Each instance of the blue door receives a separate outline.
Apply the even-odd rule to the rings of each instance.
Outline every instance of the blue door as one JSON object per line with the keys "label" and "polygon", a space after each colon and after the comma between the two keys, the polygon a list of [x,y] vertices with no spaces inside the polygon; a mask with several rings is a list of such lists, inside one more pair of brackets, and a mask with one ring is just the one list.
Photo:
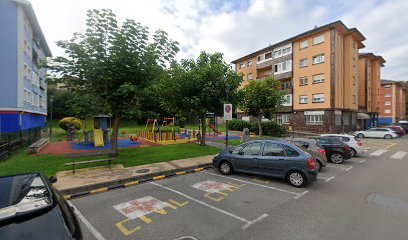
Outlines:
{"label": "blue door", "polygon": [[236,170],[238,170],[250,172],[257,172],[258,170],[258,166],[259,154],[263,143],[261,142],[253,142],[255,143],[250,143],[241,149],[238,155],[235,155],[235,166]]}
{"label": "blue door", "polygon": [[259,172],[269,175],[274,176],[281,176],[283,173],[285,169],[287,164],[286,159],[286,154],[284,150],[279,144],[275,143],[265,142],[263,150],[261,155],[259,158]]}

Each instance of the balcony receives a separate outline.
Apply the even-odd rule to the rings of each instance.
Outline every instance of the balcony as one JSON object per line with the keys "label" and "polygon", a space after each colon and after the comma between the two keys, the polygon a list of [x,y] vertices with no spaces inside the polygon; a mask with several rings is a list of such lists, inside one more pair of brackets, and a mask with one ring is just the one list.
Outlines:
{"label": "balcony", "polygon": [[256,67],[256,69],[261,69],[269,67],[271,67],[273,63],[273,59],[271,58],[257,62]]}

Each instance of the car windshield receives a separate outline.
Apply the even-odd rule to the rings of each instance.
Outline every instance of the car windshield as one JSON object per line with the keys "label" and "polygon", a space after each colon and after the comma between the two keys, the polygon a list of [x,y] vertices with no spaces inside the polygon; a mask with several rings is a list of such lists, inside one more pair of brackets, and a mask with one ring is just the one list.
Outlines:
{"label": "car windshield", "polygon": [[26,174],[0,178],[0,189],[2,190],[2,194],[0,196],[0,220],[1,220],[31,211],[40,209],[50,205],[52,202],[51,194],[48,188],[39,174]]}

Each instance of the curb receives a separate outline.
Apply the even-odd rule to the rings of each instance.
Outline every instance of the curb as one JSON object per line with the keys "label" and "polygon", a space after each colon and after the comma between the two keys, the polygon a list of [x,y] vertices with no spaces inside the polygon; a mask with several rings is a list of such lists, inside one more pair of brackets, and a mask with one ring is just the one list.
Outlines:
{"label": "curb", "polygon": [[209,168],[213,167],[212,162],[207,164],[202,164],[190,167],[185,168],[181,168],[168,171],[160,172],[155,173],[123,179],[116,180],[108,182],[99,183],[91,185],[83,186],[59,191],[66,201],[67,200],[84,196],[92,195],[105,192],[112,190],[121,188],[125,188],[137,185],[143,183],[147,182],[160,180],[168,178],[187,174],[188,173],[194,173],[202,171]]}

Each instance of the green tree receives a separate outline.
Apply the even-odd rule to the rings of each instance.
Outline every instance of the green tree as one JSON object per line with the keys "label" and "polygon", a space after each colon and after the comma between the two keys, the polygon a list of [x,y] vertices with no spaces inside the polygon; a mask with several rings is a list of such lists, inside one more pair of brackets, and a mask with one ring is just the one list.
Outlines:
{"label": "green tree", "polygon": [[220,116],[223,112],[223,104],[226,103],[226,90],[228,85],[230,99],[233,103],[236,98],[238,88],[243,78],[237,75],[224,60],[221,53],[210,54],[203,51],[196,60],[192,59],[182,60],[180,64],[173,62],[170,69],[162,78],[160,82],[161,96],[160,98],[162,107],[167,111],[174,114],[187,117],[193,114],[199,115],[201,120],[202,140],[200,145],[205,145],[205,135],[206,129],[205,114],[209,112],[215,113]]}
{"label": "green tree", "polygon": [[283,97],[284,93],[280,90],[281,86],[281,82],[273,78],[267,78],[261,81],[251,81],[242,91],[242,98],[239,107],[245,114],[252,116],[257,117],[257,121],[259,129],[259,136],[263,136],[262,127],[262,117],[266,117],[269,118],[275,113],[279,110],[283,101]]}
{"label": "green tree", "polygon": [[113,116],[112,148],[117,154],[117,139],[121,116],[138,104],[144,89],[154,79],[163,72],[166,66],[174,57],[179,50],[178,43],[169,39],[166,32],[158,30],[153,33],[150,42],[148,28],[127,18],[121,26],[118,25],[115,14],[110,10],[90,10],[87,12],[86,29],[84,34],[77,33],[68,41],[58,41],[57,45],[65,50],[67,57],[58,57],[53,60],[50,67],[67,87],[69,89],[81,94],[88,94],[98,98]]}

